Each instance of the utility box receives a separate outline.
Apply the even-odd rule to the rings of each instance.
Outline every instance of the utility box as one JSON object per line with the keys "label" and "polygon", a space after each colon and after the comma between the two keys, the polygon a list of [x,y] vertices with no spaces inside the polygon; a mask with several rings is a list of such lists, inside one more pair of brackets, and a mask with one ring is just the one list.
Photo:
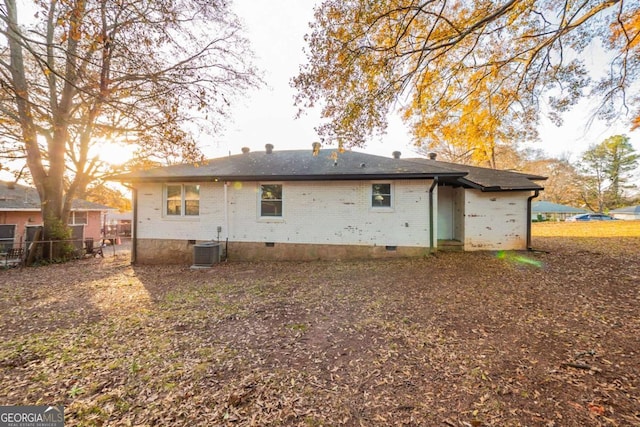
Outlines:
{"label": "utility box", "polygon": [[220,244],[216,242],[202,242],[194,245],[193,250],[193,267],[212,267],[216,263],[220,262]]}

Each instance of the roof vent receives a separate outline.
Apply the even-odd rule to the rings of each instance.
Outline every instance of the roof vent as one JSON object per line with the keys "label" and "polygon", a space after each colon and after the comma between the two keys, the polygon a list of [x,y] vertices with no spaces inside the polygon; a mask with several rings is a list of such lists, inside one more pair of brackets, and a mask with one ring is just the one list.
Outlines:
{"label": "roof vent", "polygon": [[266,144],[265,146],[266,154],[272,154],[274,146],[272,145],[274,144]]}
{"label": "roof vent", "polygon": [[250,148],[248,147],[242,147],[241,150],[243,154],[246,154],[250,152]]}
{"label": "roof vent", "polygon": [[401,152],[399,151],[393,151],[392,155],[394,159],[400,159],[401,155]]}
{"label": "roof vent", "polygon": [[437,154],[434,152],[430,152],[428,155],[429,159],[434,160],[436,160]]}

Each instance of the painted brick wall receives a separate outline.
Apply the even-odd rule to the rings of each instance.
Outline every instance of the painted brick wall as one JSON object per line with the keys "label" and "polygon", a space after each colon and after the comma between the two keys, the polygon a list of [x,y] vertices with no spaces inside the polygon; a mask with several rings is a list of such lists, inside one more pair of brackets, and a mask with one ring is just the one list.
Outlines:
{"label": "painted brick wall", "polygon": [[374,209],[370,207],[372,181],[345,181],[318,183],[314,182],[288,182],[283,184],[283,218],[258,218],[258,183],[245,183],[242,190],[230,192],[230,241],[255,241],[293,243],[411,246],[428,246],[428,196],[429,180],[397,182],[393,184],[393,209]]}
{"label": "painted brick wall", "polygon": [[478,190],[465,190],[465,205],[464,246],[466,251],[479,250],[526,250],[527,209],[526,205],[529,192],[518,192],[484,193]]}
{"label": "painted brick wall", "polygon": [[159,184],[146,184],[138,186],[138,203],[137,234],[138,238],[147,239],[210,240],[215,239],[217,235],[216,226],[224,226],[224,195],[222,183],[200,183],[200,215],[191,217],[168,217],[163,215],[163,186]]}
{"label": "painted brick wall", "polygon": [[[7,211],[5,212],[0,212],[0,223],[5,224],[17,224],[16,239],[16,244],[25,240],[25,227],[28,225],[42,225],[42,216],[40,211]],[[85,225],[84,232],[84,237],[92,237],[96,240],[100,239],[102,234],[101,226],[102,214],[100,211],[89,211],[87,218],[88,224]]]}
{"label": "painted brick wall", "polygon": [[[303,182],[283,182],[283,218],[259,219],[258,182],[230,183],[228,187],[229,240],[239,242],[263,242],[403,246],[429,246],[428,190],[431,183],[428,179],[393,183],[393,209],[386,211],[377,211],[370,208],[371,181]],[[220,225],[223,229],[220,238],[226,238],[224,207],[224,187],[222,183],[202,183],[200,189],[200,216],[192,218],[167,218],[163,216],[163,190],[161,185],[146,184],[138,187],[138,213],[137,234],[139,238],[208,240],[217,238],[216,228]]]}

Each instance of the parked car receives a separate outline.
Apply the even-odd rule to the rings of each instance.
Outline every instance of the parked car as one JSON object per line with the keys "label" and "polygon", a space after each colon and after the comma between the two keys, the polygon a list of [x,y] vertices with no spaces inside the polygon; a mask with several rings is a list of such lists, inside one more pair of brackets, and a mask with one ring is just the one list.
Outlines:
{"label": "parked car", "polygon": [[587,221],[603,221],[616,220],[609,215],[596,213],[587,213],[585,214],[581,214],[573,216],[566,218],[566,222]]}

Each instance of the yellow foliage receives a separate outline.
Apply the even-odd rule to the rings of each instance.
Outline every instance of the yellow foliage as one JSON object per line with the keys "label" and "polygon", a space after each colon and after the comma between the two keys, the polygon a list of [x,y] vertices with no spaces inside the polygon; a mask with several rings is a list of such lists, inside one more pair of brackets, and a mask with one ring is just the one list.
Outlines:
{"label": "yellow foliage", "polygon": [[[540,105],[545,99],[558,112],[566,111],[584,92],[588,83],[587,74],[580,65],[573,62],[574,51],[578,53],[589,43],[585,38],[603,34],[597,15],[612,12],[611,4],[601,0],[584,3],[549,0],[516,0],[512,2],[497,2],[493,0],[456,0],[417,3],[411,0],[328,0],[316,9],[316,21],[312,26],[313,32],[308,39],[310,46],[309,62],[293,82],[299,90],[297,102],[307,99],[310,106],[324,100],[322,116],[331,120],[320,128],[330,137],[349,135],[348,145],[363,145],[369,135],[386,127],[386,114],[397,110],[412,129],[415,143],[432,145],[445,142],[466,147],[481,160],[491,160],[496,145],[535,138]],[[625,2],[619,9],[616,37],[628,37],[627,48],[636,49],[639,44],[640,13],[633,3]],[[633,123],[640,126],[640,115]]]}
{"label": "yellow foliage", "polygon": [[612,25],[612,39],[623,39],[623,49],[627,49],[632,50],[640,48],[640,6],[634,13],[621,17],[620,21],[616,22]]}
{"label": "yellow foliage", "polygon": [[597,237],[601,238],[612,237],[640,237],[640,221],[633,221],[617,220],[619,221],[571,222],[541,222],[532,224],[532,235],[543,237]]}

